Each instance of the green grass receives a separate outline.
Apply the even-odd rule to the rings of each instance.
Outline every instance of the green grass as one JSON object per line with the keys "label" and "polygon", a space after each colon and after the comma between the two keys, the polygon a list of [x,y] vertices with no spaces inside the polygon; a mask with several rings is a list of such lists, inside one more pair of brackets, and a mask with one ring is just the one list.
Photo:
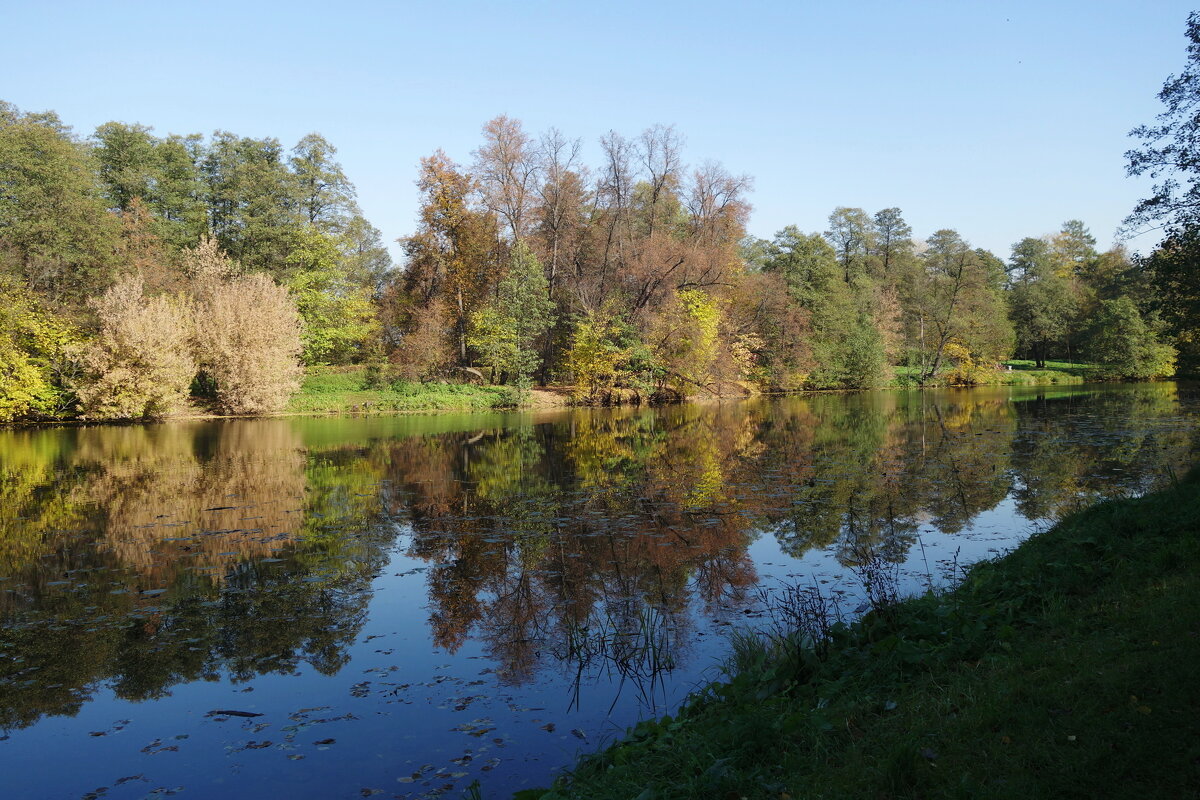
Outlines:
{"label": "green grass", "polygon": [[400,381],[383,382],[371,388],[366,368],[311,370],[303,379],[301,390],[289,403],[286,410],[290,412],[315,413],[403,412],[408,411],[483,411],[495,408],[510,407],[516,404],[512,391],[507,388],[447,383],[419,383]]}
{"label": "green grass", "polygon": [[548,792],[526,792],[517,797],[574,798],[1047,798],[1200,797],[1200,482],[1194,475],[1170,490],[1148,497],[1110,501],[1070,517],[1000,560],[978,565],[954,592],[908,600],[834,632],[821,654],[790,639],[739,645],[741,669],[729,681],[704,688],[678,715],[642,723],[609,749],[586,758]]}
{"label": "green grass", "polygon": [[[1033,361],[1008,361],[1003,364],[1013,366],[1013,370],[978,369],[974,372],[975,385],[1073,385],[1082,384],[1094,368],[1090,365],[1070,364],[1063,362],[1047,362],[1047,369],[1035,369]],[[895,370],[895,377],[888,383],[888,388],[915,388],[919,385],[920,367],[897,366]],[[941,376],[939,380],[925,385],[929,386],[945,386],[945,377]]]}

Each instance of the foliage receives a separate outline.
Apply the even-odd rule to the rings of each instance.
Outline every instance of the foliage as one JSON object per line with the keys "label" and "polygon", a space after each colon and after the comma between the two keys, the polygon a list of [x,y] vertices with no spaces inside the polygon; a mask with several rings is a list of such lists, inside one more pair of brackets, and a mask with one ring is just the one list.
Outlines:
{"label": "foliage", "polygon": [[89,304],[99,319],[99,333],[81,350],[80,359],[83,370],[76,387],[82,419],[159,419],[177,409],[186,399],[197,366],[191,348],[193,329],[191,310],[185,299],[160,296],[147,299],[144,292],[144,283],[140,276],[126,276]]}
{"label": "foliage", "polygon": [[677,293],[676,302],[666,307],[660,314],[652,331],[651,343],[655,358],[665,372],[667,385],[681,397],[698,389],[712,391],[713,369],[718,353],[718,333],[721,320],[721,311],[712,297],[700,290],[689,289]]}
{"label": "foliage", "polygon": [[944,359],[946,346],[954,339],[967,348],[976,360],[996,363],[1010,356],[1015,334],[1007,312],[1006,299],[1002,293],[1004,266],[990,254],[971,249],[955,230],[943,229],[931,236],[923,260],[923,268],[906,288],[920,324],[919,360],[923,370],[921,380],[928,381],[938,375]]}
{"label": "foliage", "polygon": [[410,313],[406,331],[399,339],[399,344],[391,353],[391,360],[399,374],[405,379],[427,381],[444,374],[455,359],[447,324],[449,315],[440,301],[435,300],[426,306],[416,308]]}
{"label": "foliage", "polygon": [[367,341],[378,334],[378,321],[367,290],[352,283],[344,267],[341,253],[334,238],[310,226],[295,231],[285,263],[290,275],[287,283],[304,324],[302,360],[305,365],[326,364],[344,364],[361,359]]}
{"label": "foliage", "polygon": [[287,404],[286,410],[294,412],[319,413],[359,413],[409,411],[483,411],[511,405],[511,399],[502,388],[438,382],[417,383],[400,378],[390,380],[378,387],[370,387],[366,368],[318,369],[306,372],[299,391]]}
{"label": "foliage", "polygon": [[554,305],[549,296],[547,281],[540,262],[524,243],[518,241],[511,249],[507,272],[497,286],[494,297],[484,306],[472,314],[467,344],[480,354],[479,363],[490,368],[494,375],[507,379],[520,389],[527,388],[542,359],[536,343],[554,322]]}
{"label": "foliage", "polygon": [[1174,374],[1177,351],[1169,344],[1162,341],[1155,321],[1146,322],[1130,298],[1103,301],[1094,323],[1094,328],[1088,347],[1091,357],[1104,366],[1106,373],[1112,377],[1130,379],[1153,379],[1169,377]]}
{"label": "foliage", "polygon": [[28,287],[55,301],[78,301],[107,283],[118,232],[117,220],[106,211],[88,153],[55,118],[47,120],[40,115],[9,113],[0,116],[0,264],[16,274]]}
{"label": "foliage", "polygon": [[65,399],[55,375],[55,365],[65,354],[74,337],[72,330],[39,307],[29,291],[0,275],[0,422],[9,422],[15,419],[50,416],[60,411]]}
{"label": "foliage", "polygon": [[624,354],[616,342],[619,331],[608,308],[593,312],[585,312],[575,324],[570,345],[565,358],[565,366],[572,376],[577,399],[594,403],[608,398],[617,381],[617,367]]}
{"label": "foliage", "polygon": [[275,283],[269,276],[260,273],[221,280],[208,280],[199,287],[198,296],[196,338],[201,368],[215,381],[217,405],[223,412],[233,414],[259,414],[280,410],[299,386],[302,371],[297,359],[302,349],[300,316],[286,288]]}
{"label": "foliage", "polygon": [[1138,126],[1129,135],[1141,140],[1141,148],[1126,151],[1128,175],[1133,176],[1148,175],[1154,182],[1151,195],[1139,202],[1125,222],[1127,228],[1132,229],[1154,222],[1167,222],[1173,233],[1200,225],[1200,161],[1196,143],[1200,140],[1200,12],[1193,11],[1187,18],[1187,64],[1182,72],[1167,79],[1158,95],[1165,108],[1157,117],[1158,124]]}

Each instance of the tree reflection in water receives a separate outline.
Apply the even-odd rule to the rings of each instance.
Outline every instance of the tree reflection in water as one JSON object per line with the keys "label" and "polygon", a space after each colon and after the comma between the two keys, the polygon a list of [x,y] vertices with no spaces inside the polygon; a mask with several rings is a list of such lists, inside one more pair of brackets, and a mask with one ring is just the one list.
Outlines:
{"label": "tree reflection in water", "polygon": [[1101,495],[1143,491],[1168,464],[1190,464],[1196,440],[1190,401],[1171,383],[1063,393],[991,391],[872,393],[608,412],[574,411],[537,425],[526,420],[427,435],[367,435],[368,423],[271,420],[10,432],[0,435],[0,609],[6,624],[0,636],[0,726],[20,728],[47,714],[75,714],[102,682],[127,699],[156,699],[185,681],[293,673],[302,663],[328,675],[342,668],[367,616],[373,585],[396,550],[424,562],[431,645],[452,655],[474,638],[483,643],[501,685],[529,685],[544,668],[560,669],[576,688],[617,675],[653,709],[663,673],[687,659],[701,623],[750,603],[759,580],[749,547],[765,533],[791,558],[826,549],[851,568],[868,558],[900,563],[926,525],[954,535],[1009,496],[1026,519],[1050,518]]}

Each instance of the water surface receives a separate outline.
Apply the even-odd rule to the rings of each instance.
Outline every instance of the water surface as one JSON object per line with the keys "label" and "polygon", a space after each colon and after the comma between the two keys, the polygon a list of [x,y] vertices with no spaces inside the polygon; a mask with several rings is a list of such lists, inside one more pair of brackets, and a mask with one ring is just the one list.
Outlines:
{"label": "water surface", "polygon": [[42,798],[458,796],[477,778],[489,799],[545,782],[579,752],[593,750],[641,717],[668,712],[696,687],[716,678],[730,629],[765,624],[762,596],[791,583],[819,586],[851,616],[863,601],[856,573],[866,560],[898,564],[907,592],[945,583],[961,566],[1011,547],[1050,520],[1095,498],[1143,492],[1187,469],[1196,453],[1198,394],[1184,385],[865,393],[630,410],[470,416],[270,419],[0,432],[0,797]]}

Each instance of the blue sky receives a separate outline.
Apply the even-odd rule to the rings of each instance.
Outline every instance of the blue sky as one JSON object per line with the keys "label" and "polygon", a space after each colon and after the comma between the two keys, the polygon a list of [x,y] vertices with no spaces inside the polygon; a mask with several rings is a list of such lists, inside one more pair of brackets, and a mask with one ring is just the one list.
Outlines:
{"label": "blue sky", "polygon": [[[1184,67],[1186,4],[1169,0],[1146,2],[603,2],[278,3],[56,2],[43,4],[0,0],[5,45],[0,96],[26,110],[54,109],[83,136],[108,119],[152,125],[159,134],[228,130],[248,136],[277,136],[287,148],[311,130],[334,142],[368,218],[392,241],[415,226],[417,160],[440,147],[458,161],[469,162],[483,123],[501,112],[520,119],[533,134],[552,126],[584,139],[593,164],[597,138],[611,128],[630,136],[655,123],[674,124],[686,136],[688,162],[715,159],[756,179],[750,232],[765,237],[787,224],[820,232],[834,206],[901,207],[918,237],[947,226],[1003,257],[1021,237],[1052,232],[1067,218],[1082,219],[1104,247],[1148,184],[1124,177],[1127,132],[1160,112],[1156,94],[1167,75]],[[1143,251],[1155,244],[1151,233],[1130,243]]]}

